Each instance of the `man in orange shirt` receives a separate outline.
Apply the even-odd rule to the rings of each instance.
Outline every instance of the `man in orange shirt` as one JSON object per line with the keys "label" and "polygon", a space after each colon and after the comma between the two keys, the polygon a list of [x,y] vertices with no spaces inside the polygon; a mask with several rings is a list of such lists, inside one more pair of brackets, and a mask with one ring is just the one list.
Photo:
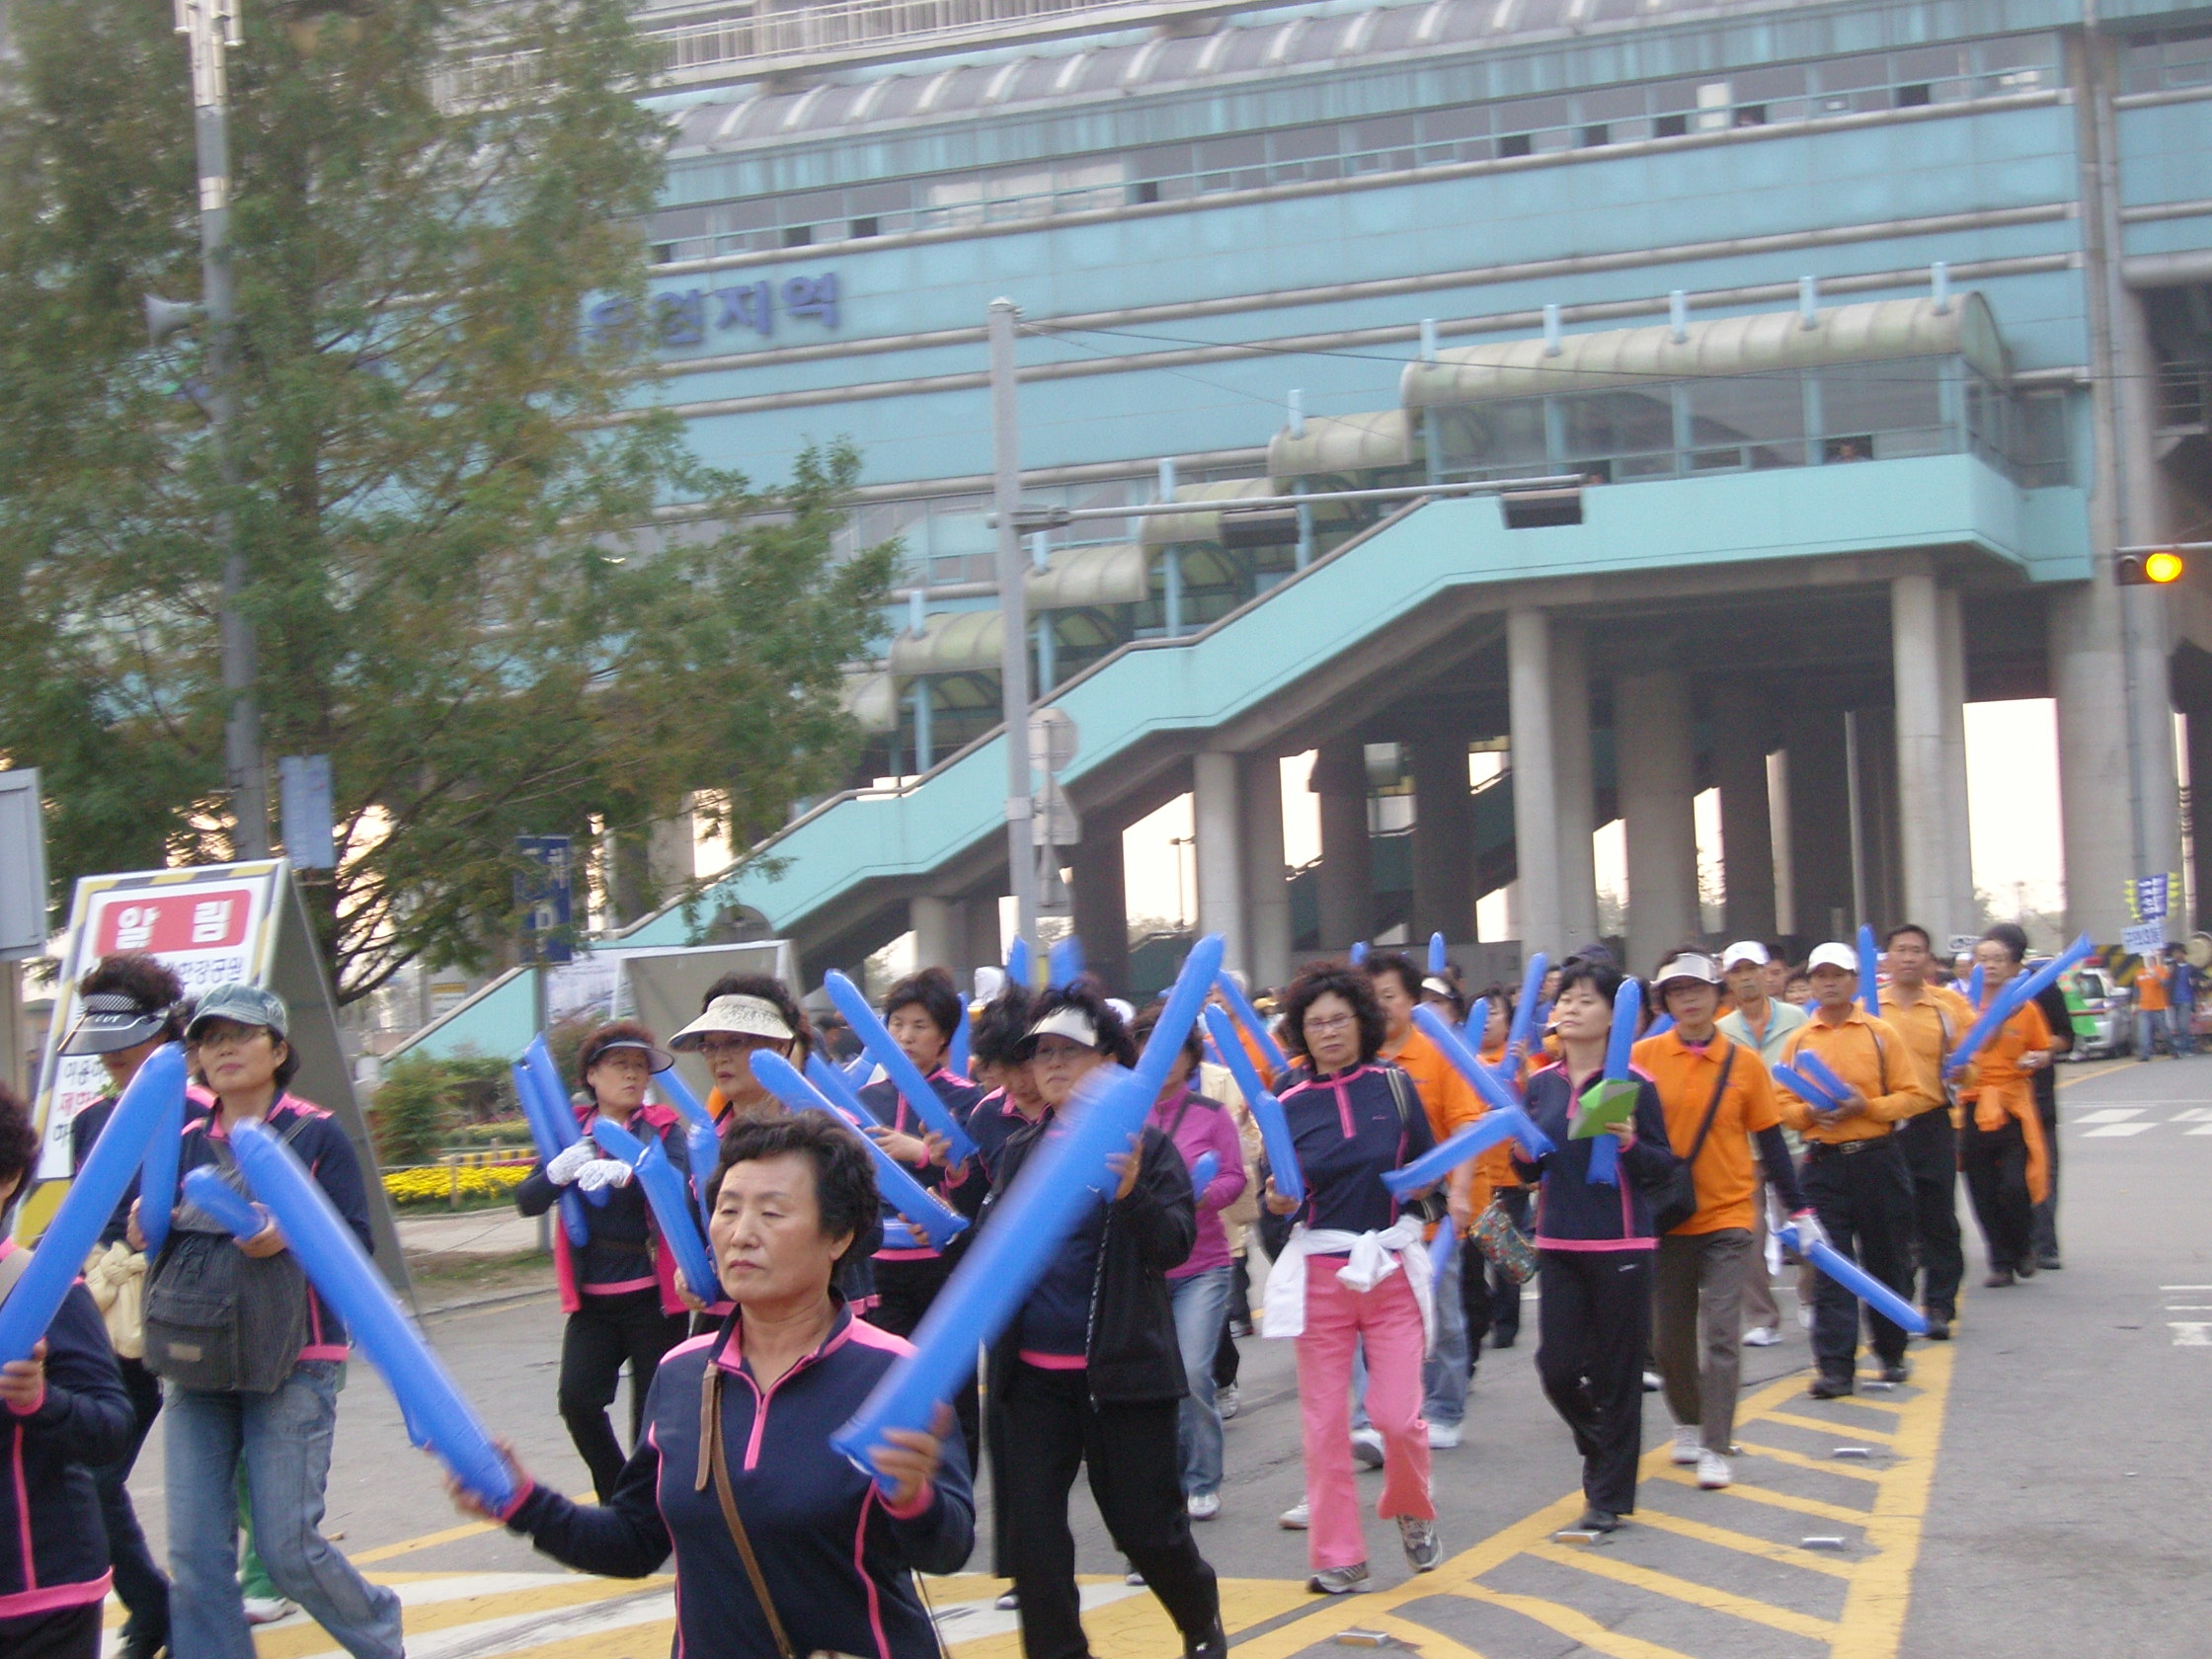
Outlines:
{"label": "man in orange shirt", "polygon": [[[2030,999],[1979,1051],[1973,1086],[1961,1092],[1960,1160],[1990,1261],[1986,1288],[2008,1288],[2037,1271],[2033,1245],[2033,1205],[2041,1201],[2048,1188],[2048,1159],[2032,1086],[2032,1073],[2052,1064],[2053,1037],[2040,1007]],[[2020,948],[2001,924],[1978,942],[1976,954],[1992,996],[2022,970]]]}
{"label": "man in orange shirt", "polygon": [[[1907,1239],[1911,1225],[1911,1188],[1892,1133],[1895,1123],[1942,1102],[1941,1089],[1892,1025],[1867,1015],[1856,1005],[1857,957],[1851,945],[1827,942],[1814,950],[1806,968],[1814,1004],[1813,1016],[1786,1043],[1780,1064],[1795,1066],[1801,1054],[1815,1054],[1850,1089],[1836,1108],[1809,1103],[1785,1087],[1777,1089],[1781,1118],[1807,1142],[1802,1184],[1833,1245],[1902,1297],[1912,1293]],[[1808,1389],[1814,1398],[1835,1398],[1855,1391],[1860,1304],[1849,1290],[1823,1275],[1816,1285],[1812,1346],[1820,1372]],[[1905,1330],[1879,1314],[1869,1313],[1872,1345],[1883,1363],[1883,1380],[1898,1383],[1908,1377]]]}
{"label": "man in orange shirt", "polygon": [[[1402,1068],[1413,1081],[1438,1144],[1478,1119],[1485,1109],[1471,1087],[1428,1037],[1411,1024],[1412,1011],[1420,1004],[1422,975],[1410,958],[1398,952],[1374,952],[1365,963],[1386,1025],[1380,1058]],[[1460,1444],[1472,1359],[1462,1290],[1462,1250],[1457,1250],[1432,1287],[1436,1318],[1435,1339],[1424,1365],[1424,1412],[1431,1448],[1450,1449]],[[1461,1164],[1448,1180],[1449,1219],[1445,1222],[1462,1237],[1489,1199],[1488,1182],[1478,1177],[1478,1160]],[[1354,1455],[1380,1467],[1381,1436],[1365,1423],[1364,1410],[1355,1413]]]}
{"label": "man in orange shirt", "polygon": [[[2153,1059],[2160,1036],[2167,1032],[2170,1003],[2171,972],[2161,957],[2154,954],[2143,958],[2134,979],[2136,1048],[2138,1061],[2146,1064]],[[2169,1036],[2168,1051],[2178,1058],[2178,1052]]]}
{"label": "man in orange shirt", "polygon": [[[1912,1243],[1922,1284],[1920,1301],[1929,1318],[1929,1339],[1948,1340],[1964,1265],[1956,1204],[1958,1165],[1957,1132],[1948,1111],[1936,1104],[1901,1121],[1895,1134],[1912,1189]],[[1882,1014],[1940,1085],[1945,1060],[1977,1014],[1958,992],[1933,983],[1935,962],[1927,929],[1907,922],[1891,930],[1884,944],[1891,978],[1881,993]]]}
{"label": "man in orange shirt", "polygon": [[1660,968],[1651,983],[1662,1009],[1676,1022],[1670,1030],[1635,1043],[1632,1062],[1657,1089],[1672,1147],[1688,1164],[1697,1208],[1659,1238],[1655,1259],[1653,1346],[1674,1424],[1673,1463],[1696,1467],[1700,1488],[1723,1489],[1733,1478],[1728,1459],[1740,1380],[1741,1294],[1755,1260],[1754,1206],[1760,1194],[1752,1153],[1754,1136],[1772,1188],[1803,1231],[1819,1229],[1803,1200],[1781,1132],[1771,1079],[1757,1050],[1733,1041],[1714,1026],[1722,982],[1719,967],[1699,950],[1686,947]]}

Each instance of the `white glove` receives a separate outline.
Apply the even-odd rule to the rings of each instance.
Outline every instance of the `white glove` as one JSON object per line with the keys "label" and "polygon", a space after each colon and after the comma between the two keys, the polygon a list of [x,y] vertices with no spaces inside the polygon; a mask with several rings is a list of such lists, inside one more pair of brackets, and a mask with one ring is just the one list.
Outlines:
{"label": "white glove", "polygon": [[565,1186],[575,1181],[583,1167],[602,1156],[594,1142],[589,1139],[580,1139],[550,1160],[546,1167],[546,1175],[556,1185]]}
{"label": "white glove", "polygon": [[547,1162],[546,1171],[548,1177],[556,1186],[566,1186],[575,1181],[583,1167],[603,1156],[594,1142],[587,1138],[574,1143]]}
{"label": "white glove", "polygon": [[605,1188],[625,1186],[632,1180],[634,1173],[632,1166],[620,1160],[600,1157],[584,1162],[577,1177],[577,1186],[585,1193],[596,1192]]}
{"label": "white glove", "polygon": [[1791,1224],[1796,1229],[1798,1254],[1807,1257],[1813,1245],[1831,1245],[1831,1241],[1823,1228],[1814,1212],[1808,1209],[1790,1217]]}

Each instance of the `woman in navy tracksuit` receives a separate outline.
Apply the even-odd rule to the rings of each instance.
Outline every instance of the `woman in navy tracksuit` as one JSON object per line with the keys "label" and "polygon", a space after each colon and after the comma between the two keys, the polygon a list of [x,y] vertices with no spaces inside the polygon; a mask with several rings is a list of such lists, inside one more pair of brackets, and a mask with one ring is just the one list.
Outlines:
{"label": "woman in navy tracksuit", "polygon": [[[710,1181],[712,1252],[734,1310],[719,1330],[673,1348],[654,1376],[647,1403],[647,1427],[607,1504],[583,1506],[520,1475],[518,1495],[502,1520],[554,1558],[586,1572],[641,1578],[676,1556],[676,1653],[687,1659],[764,1659],[829,1652],[872,1659],[937,1659],[938,1641],[911,1575],[960,1571],[974,1543],[973,1503],[964,1452],[941,1406],[935,1435],[893,1431],[873,1455],[879,1484],[829,1445],[829,1437],[858,1409],[908,1343],[855,1317],[830,1287],[842,1255],[871,1248],[879,1226],[877,1191],[864,1148],[842,1128],[815,1112],[736,1123],[723,1141],[720,1166]],[[724,1481],[768,1594],[758,1595],[721,1505]]]}
{"label": "woman in navy tracksuit", "polygon": [[1596,1183],[1589,1177],[1597,1138],[1569,1139],[1583,1092],[1601,1077],[1620,973],[1609,963],[1575,956],[1562,967],[1552,1013],[1563,1059],[1534,1073],[1526,1085],[1525,1108],[1554,1149],[1534,1163],[1515,1153],[1515,1167],[1528,1182],[1541,1178],[1535,1225],[1544,1290],[1540,1302],[1539,1376],[1554,1408],[1571,1429],[1584,1462],[1585,1512],[1575,1530],[1610,1533],[1633,1509],[1641,1428],[1641,1375],[1649,1343],[1654,1249],[1653,1198],[1678,1167],[1656,1087],[1641,1074],[1632,1115],[1611,1130],[1619,1142],[1616,1180]]}
{"label": "woman in navy tracksuit", "polygon": [[[130,1443],[135,1418],[97,1307],[81,1281],[70,1288],[34,1358],[11,1363],[0,1371],[0,1476],[12,1490],[0,1507],[0,1653],[11,1659],[93,1659],[100,1652],[103,1606],[112,1581],[93,1467],[117,1461]],[[8,1224],[39,1152],[40,1141],[21,1096],[0,1082],[0,1229]],[[22,1265],[9,1260],[23,1249],[11,1238],[0,1238],[0,1278],[11,1284]]]}
{"label": "woman in navy tracksuit", "polygon": [[658,1134],[671,1164],[688,1173],[689,1156],[679,1118],[670,1107],[644,1102],[650,1076],[672,1065],[645,1027],[623,1020],[603,1025],[587,1037],[579,1053],[579,1077],[593,1102],[577,1113],[581,1138],[553,1160],[541,1162],[516,1190],[516,1207],[523,1216],[538,1216],[556,1204],[571,1183],[586,1194],[604,1193],[604,1202],[581,1204],[590,1234],[582,1248],[571,1246],[565,1224],[554,1229],[556,1274],[567,1318],[558,1387],[559,1409],[602,1502],[610,1499],[624,1466],[624,1455],[607,1416],[625,1360],[632,1367],[630,1429],[633,1449],[642,1430],[648,1385],[663,1356],[683,1336],[687,1320],[676,1289],[672,1254],[661,1247],[658,1227],[629,1164],[605,1156],[590,1133],[592,1119],[602,1115],[640,1139]]}

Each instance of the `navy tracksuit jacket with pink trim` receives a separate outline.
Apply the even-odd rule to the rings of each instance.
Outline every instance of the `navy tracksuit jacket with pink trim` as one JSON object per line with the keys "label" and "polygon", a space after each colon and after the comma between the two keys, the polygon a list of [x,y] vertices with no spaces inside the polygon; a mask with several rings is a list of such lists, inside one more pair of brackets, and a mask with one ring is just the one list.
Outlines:
{"label": "navy tracksuit jacket with pink trim", "polygon": [[798,1654],[826,1651],[871,1659],[938,1659],[937,1639],[912,1584],[911,1571],[946,1574],[963,1568],[974,1544],[974,1515],[967,1455],[955,1430],[935,1482],[908,1511],[894,1514],[873,1482],[828,1443],[909,1345],[841,1309],[823,1346],[763,1391],[737,1354],[737,1318],[669,1352],[654,1377],[646,1406],[647,1427],[607,1506],[581,1505],[541,1485],[527,1489],[506,1523],[545,1553],[579,1570],[618,1577],[644,1577],[676,1555],[676,1652],[683,1659],[776,1659],[777,1650],[711,1484],[697,1485],[703,1381],[709,1363],[722,1366],[722,1436],[735,1501],[787,1634]]}

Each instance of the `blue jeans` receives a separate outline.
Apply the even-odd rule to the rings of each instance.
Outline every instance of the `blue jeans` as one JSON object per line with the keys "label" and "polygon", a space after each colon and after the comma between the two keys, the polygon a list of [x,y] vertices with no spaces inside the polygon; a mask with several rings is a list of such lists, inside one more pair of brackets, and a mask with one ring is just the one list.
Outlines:
{"label": "blue jeans", "polygon": [[1214,1380],[1214,1363],[1226,1315],[1232,1269],[1224,1265],[1169,1281],[1172,1310],[1189,1391],[1179,1405],[1178,1444],[1185,1496],[1218,1492],[1223,1477],[1224,1434]]}
{"label": "blue jeans", "polygon": [[2135,1014],[2135,1044],[2138,1061],[2147,1061],[2155,1055],[2161,1036],[2167,1036],[2169,1050],[2172,1053],[2167,1011],[2138,1009]]}
{"label": "blue jeans", "polygon": [[170,1551],[172,1651],[190,1659],[255,1659],[255,1646],[245,1620],[237,1578],[236,1471],[243,1461],[257,1547],[278,1592],[301,1605],[355,1659],[401,1659],[401,1608],[393,1590],[369,1585],[320,1534],[342,1365],[331,1361],[305,1361],[272,1394],[216,1393],[171,1388],[165,1418]]}
{"label": "blue jeans", "polygon": [[[1435,1341],[1424,1367],[1424,1418],[1429,1424],[1456,1427],[1462,1423],[1470,1378],[1468,1327],[1462,1293],[1462,1266],[1471,1245],[1463,1242],[1453,1250],[1445,1270],[1432,1285],[1435,1304]],[[1483,1258],[1475,1257],[1478,1271]]]}

